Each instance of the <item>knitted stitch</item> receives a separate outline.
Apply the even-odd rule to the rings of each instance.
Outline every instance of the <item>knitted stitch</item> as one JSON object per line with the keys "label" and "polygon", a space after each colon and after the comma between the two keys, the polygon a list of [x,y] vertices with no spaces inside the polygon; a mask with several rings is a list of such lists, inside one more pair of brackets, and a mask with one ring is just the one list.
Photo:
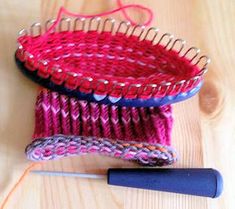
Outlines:
{"label": "knitted stitch", "polygon": [[110,106],[102,104],[90,103],[65,96],[43,88],[38,94],[35,111],[36,121],[35,130],[33,136],[33,141],[26,149],[26,153],[29,159],[34,160],[42,160],[53,159],[65,156],[76,155],[87,153],[98,153],[128,160],[134,160],[146,165],[167,165],[173,163],[176,159],[175,153],[170,146],[170,138],[172,126],[172,111],[171,106],[154,107],[148,108],[124,107]]}
{"label": "knitted stitch", "polygon": [[[17,58],[25,63],[29,71],[38,70],[38,74],[43,78],[47,78],[51,76],[51,81],[55,84],[61,85],[64,81],[67,88],[73,90],[78,88],[82,93],[90,93],[92,89],[97,95],[104,95],[108,94],[114,97],[124,96],[131,99],[139,96],[144,98],[147,93],[152,97],[161,97],[165,95],[174,95],[179,92],[185,92],[191,90],[201,81],[200,77],[195,80],[194,77],[199,75],[201,71],[197,65],[193,65],[187,57],[181,57],[176,51],[167,51],[163,45],[152,45],[152,42],[147,40],[138,41],[138,37],[134,36],[128,37],[121,33],[114,36],[109,32],[103,32],[99,34],[97,31],[90,31],[86,33],[82,31],[75,31],[71,32],[63,32],[49,35],[45,43],[40,43],[40,37],[23,36],[18,39],[23,48],[17,50]],[[160,89],[148,87],[148,84],[157,84]],[[125,83],[124,87],[115,85],[116,82]],[[25,56],[26,50],[34,56],[30,57]],[[35,65],[42,60],[46,60],[45,64]],[[53,70],[53,66],[60,66],[59,70]],[[172,82],[174,85],[168,86],[163,83]],[[142,88],[135,87],[136,84],[142,85]],[[100,82],[100,80],[106,80],[107,84]],[[182,86],[181,81],[186,81]],[[84,77],[89,79],[83,79]]]}
{"label": "knitted stitch", "polygon": [[[166,33],[158,38],[158,30],[154,28],[145,29],[139,25],[131,27],[127,22],[115,23],[115,20],[107,19],[103,21],[98,18],[72,20],[56,20],[59,25],[54,25],[54,29],[58,26],[56,33],[46,29],[42,35],[43,28],[38,24],[33,24],[28,35],[27,31],[18,38],[19,47],[16,52],[16,59],[23,64],[27,71],[36,72],[35,75],[43,79],[49,79],[53,85],[62,85],[69,90],[86,94],[93,92],[97,101],[107,96],[117,99],[123,98],[128,99],[133,99],[140,98],[144,100],[151,98],[162,98],[165,96],[175,96],[181,93],[188,92],[198,86],[202,81],[202,76],[207,70],[207,66],[209,62],[209,58],[205,56],[198,57],[199,51],[196,47],[192,47],[181,54],[185,42],[180,39],[173,40],[172,35]],[[68,26],[66,30],[61,29],[64,21],[66,21]],[[111,31],[107,31],[107,21],[112,25]],[[180,41],[180,49],[175,48]],[[155,34],[151,38],[151,30]],[[142,32],[136,34],[139,29]],[[36,28],[39,33],[35,34]],[[203,60],[206,62],[202,65]]]}
{"label": "knitted stitch", "polygon": [[52,82],[49,78],[43,78],[39,76],[39,71],[30,71],[25,67],[25,63],[20,61],[16,56],[16,61],[17,65],[22,72],[23,73],[32,80],[36,82],[42,86],[51,90],[59,92],[60,94],[64,94],[69,96],[78,98],[80,100],[85,100],[89,102],[95,102],[101,104],[115,105],[119,106],[136,107],[144,107],[159,106],[166,105],[182,101],[188,99],[196,94],[200,89],[204,81],[202,81],[195,87],[187,92],[179,93],[173,96],[171,95],[166,95],[160,98],[156,98],[152,97],[150,98],[151,87],[147,90],[145,96],[142,95],[142,98],[128,99],[123,98],[125,97],[113,97],[109,95],[98,95],[94,93],[81,93],[78,89],[74,90],[69,89],[65,87],[65,84],[57,85]]}

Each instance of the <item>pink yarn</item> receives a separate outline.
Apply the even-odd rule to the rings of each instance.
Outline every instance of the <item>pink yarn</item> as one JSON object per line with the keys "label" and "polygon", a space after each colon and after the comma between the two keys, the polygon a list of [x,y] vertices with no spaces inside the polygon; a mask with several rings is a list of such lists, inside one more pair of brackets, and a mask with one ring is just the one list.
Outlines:
{"label": "pink yarn", "polygon": [[134,128],[136,135],[136,140],[139,141],[144,137],[143,126],[142,128],[141,123],[139,111],[137,108],[131,108],[131,116]]}
{"label": "pink yarn", "polygon": [[66,95],[60,95],[56,92],[52,92],[43,88],[39,93],[36,104],[36,114],[35,112],[36,119],[35,132],[32,138],[47,137],[59,134],[68,135],[75,135],[90,136],[106,138],[113,140],[132,141],[147,142],[151,144],[158,143],[165,145],[170,145],[170,135],[172,127],[172,122],[171,106],[155,107],[148,108],[124,107],[110,106],[101,104],[90,103],[65,96]]}
{"label": "pink yarn", "polygon": [[57,15],[56,21],[54,23],[48,30],[46,33],[47,34],[48,34],[53,31],[53,30],[58,24],[63,14],[79,18],[85,18],[100,17],[107,16],[111,14],[113,14],[117,12],[122,11],[123,14],[127,21],[129,21],[132,25],[136,25],[140,24],[136,22],[131,19],[127,14],[125,10],[131,8],[139,9],[144,11],[148,13],[149,15],[148,19],[145,23],[141,24],[146,26],[150,25],[153,19],[153,14],[152,10],[148,8],[138,4],[133,4],[123,5],[121,1],[122,0],[117,0],[118,8],[117,8],[113,10],[97,14],[93,15],[84,15],[71,12],[67,10],[63,7],[61,7]]}
{"label": "pink yarn", "polygon": [[35,124],[35,130],[33,136],[33,140],[26,148],[26,153],[28,158],[33,161],[50,160],[64,157],[84,154],[89,153],[97,153],[127,160],[133,160],[143,165],[160,166],[172,164],[176,161],[176,154],[170,145],[172,122],[172,113],[171,106],[144,108],[111,106],[97,103],[91,103],[68,97],[46,89],[41,89],[37,98],[35,112],[36,119]]}
{"label": "pink yarn", "polygon": [[58,93],[56,92],[54,92],[56,93],[51,96],[53,97],[51,101],[52,105],[51,110],[53,114],[54,117],[52,117],[52,123],[54,124],[53,129],[54,132],[61,132],[61,127],[59,123],[57,122],[61,119],[59,117],[60,107],[61,109],[59,101],[54,98],[58,97]]}
{"label": "pink yarn", "polygon": [[114,131],[115,136],[119,139],[125,138],[124,137],[122,133],[121,122],[121,120],[119,123],[119,119],[118,108],[117,106],[112,106],[110,107],[111,109],[111,121]]}
{"label": "pink yarn", "polygon": [[94,103],[92,103],[91,106],[91,119],[92,131],[93,129],[92,135],[99,137],[101,137],[101,133],[99,127],[100,126],[99,121],[100,113],[98,104]]}
{"label": "pink yarn", "polygon": [[[150,25],[153,19],[153,14],[152,10],[146,7],[141,6],[143,5],[129,4],[129,6],[134,8],[143,10],[147,12],[148,12],[149,16],[149,18],[143,25],[147,26]],[[126,20],[128,20],[132,25],[136,25],[139,23],[137,23],[130,18],[129,15],[128,16],[124,8],[125,7],[122,3],[121,0],[117,0],[117,4],[119,8],[123,9],[122,12]]]}

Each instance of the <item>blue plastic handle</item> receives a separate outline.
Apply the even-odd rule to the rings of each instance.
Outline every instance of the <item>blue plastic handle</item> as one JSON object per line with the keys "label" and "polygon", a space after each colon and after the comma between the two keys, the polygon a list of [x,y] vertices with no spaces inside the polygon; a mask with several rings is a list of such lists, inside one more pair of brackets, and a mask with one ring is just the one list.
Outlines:
{"label": "blue plastic handle", "polygon": [[113,185],[153,190],[178,193],[185,194],[201,196],[214,198],[218,197],[222,193],[223,187],[223,182],[221,174],[217,170],[211,169],[200,169],[194,168],[196,169],[108,169],[108,184]]}

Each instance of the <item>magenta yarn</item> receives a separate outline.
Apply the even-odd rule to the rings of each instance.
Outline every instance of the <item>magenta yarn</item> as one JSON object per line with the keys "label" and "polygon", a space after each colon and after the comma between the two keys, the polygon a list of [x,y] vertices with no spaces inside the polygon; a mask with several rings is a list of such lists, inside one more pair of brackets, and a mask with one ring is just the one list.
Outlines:
{"label": "magenta yarn", "polygon": [[172,163],[176,160],[176,156],[171,146],[171,133],[173,120],[172,115],[172,109],[170,105],[158,107],[141,108],[133,107],[120,107],[94,103],[90,103],[65,96],[43,88],[38,95],[35,110],[36,121],[35,124],[35,130],[33,136],[33,142],[27,147],[26,152],[29,159],[37,161],[42,160],[54,159],[66,156],[74,155],[78,155],[86,153],[96,153],[121,158],[127,160],[133,160],[146,165],[167,165]]}

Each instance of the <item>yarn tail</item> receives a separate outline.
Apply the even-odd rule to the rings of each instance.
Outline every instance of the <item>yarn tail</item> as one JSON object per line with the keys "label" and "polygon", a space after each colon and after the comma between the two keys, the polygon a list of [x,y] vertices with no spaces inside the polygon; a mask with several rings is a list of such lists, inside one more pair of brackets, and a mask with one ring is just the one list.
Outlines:
{"label": "yarn tail", "polygon": [[38,165],[42,163],[31,163],[25,170],[22,175],[15,184],[9,192],[3,201],[0,207],[0,209],[4,209],[7,204],[9,201],[9,200],[16,190],[26,177],[33,168]]}

